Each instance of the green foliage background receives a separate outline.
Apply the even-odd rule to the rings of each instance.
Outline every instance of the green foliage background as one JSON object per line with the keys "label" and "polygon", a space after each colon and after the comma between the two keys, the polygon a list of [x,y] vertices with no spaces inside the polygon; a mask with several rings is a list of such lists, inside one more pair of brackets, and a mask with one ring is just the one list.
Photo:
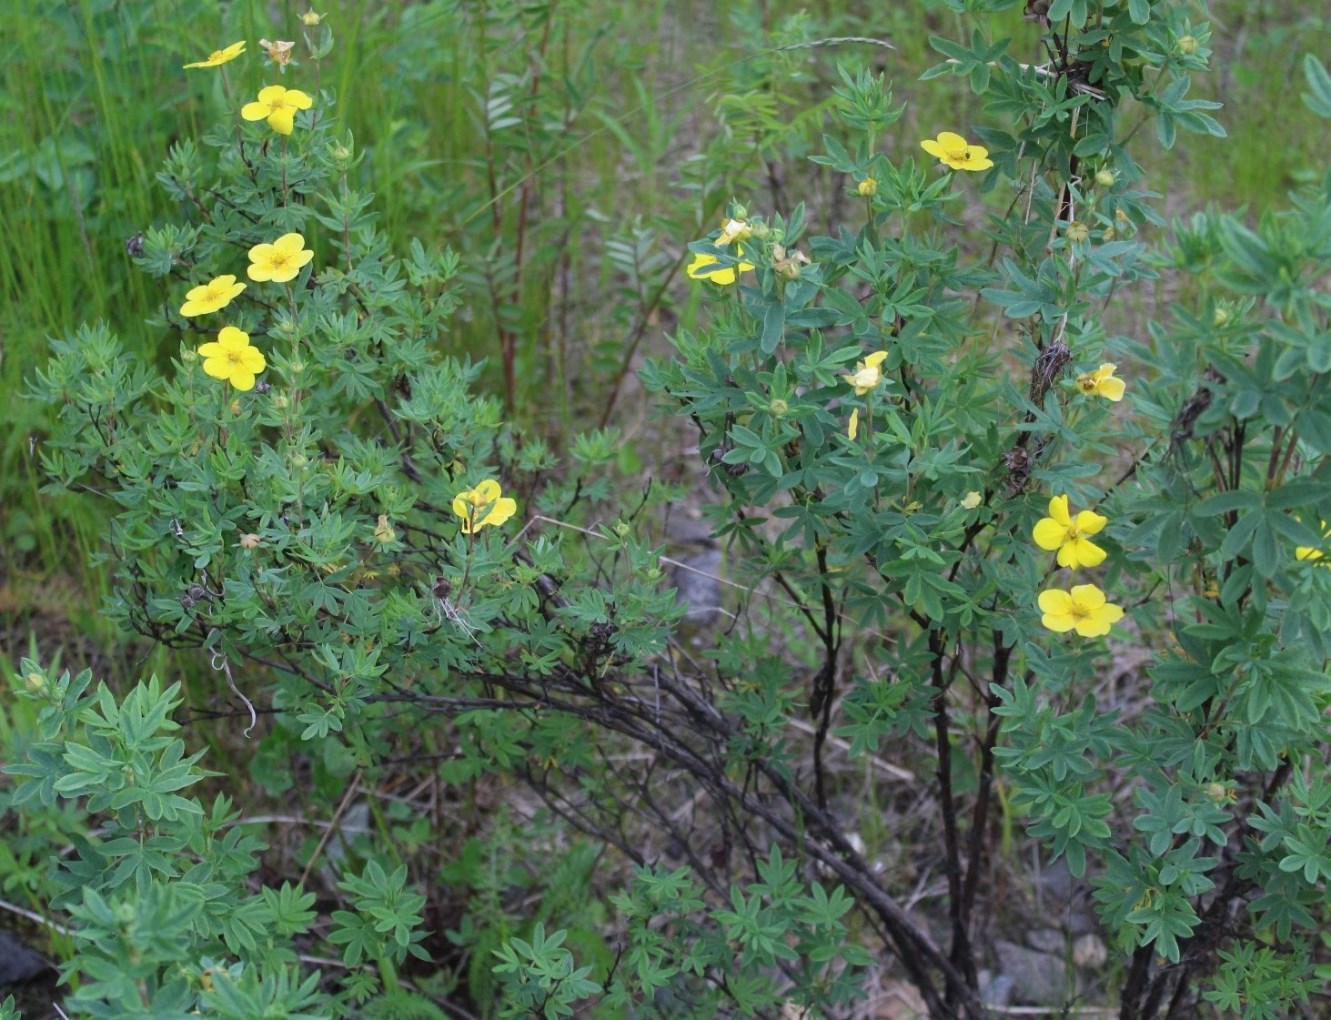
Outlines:
{"label": "green foliage background", "polygon": [[[976,123],[980,101],[964,88],[915,81],[937,59],[927,37],[969,38],[969,22],[941,5],[843,5],[809,18],[793,4],[644,4],[629,23],[604,4],[436,3],[340,3],[324,12],[337,41],[322,82],[340,97],[335,116],[361,156],[340,199],[376,193],[364,216],[435,305],[415,312],[458,365],[438,392],[466,380],[492,395],[460,411],[446,449],[462,463],[485,463],[484,432],[502,419],[530,438],[519,453],[505,433],[494,450],[537,478],[562,454],[585,467],[576,490],[550,483],[541,496],[546,513],[582,499],[581,527],[622,511],[612,494],[676,463],[674,428],[647,422],[633,375],[644,354],[666,354],[663,332],[679,337],[682,367],[649,369],[648,387],[688,399],[707,446],[707,428],[747,410],[748,464],[780,464],[785,453],[748,397],[718,389],[709,322],[741,332],[754,309],[714,309],[681,269],[736,195],[795,240],[801,201],[811,234],[831,233],[856,214],[842,177],[858,154],[823,149],[845,63],[887,71],[907,112],[878,126],[877,146],[900,162],[943,125]],[[50,355],[49,337],[73,337],[68,362],[115,374],[122,356],[167,371],[180,353],[155,280],[132,268],[125,242],[177,218],[193,197],[155,179],[170,145],[213,131],[221,79],[178,66],[236,38],[298,37],[296,4],[84,1],[56,6],[15,4],[0,92],[0,216],[10,240],[0,253],[3,406],[0,410],[4,613],[11,673],[36,675],[16,660],[29,651],[60,691],[59,711],[39,721],[30,702],[5,711],[6,746],[34,749],[54,787],[14,802],[47,809],[15,828],[6,889],[69,911],[90,934],[110,940],[130,922],[95,895],[77,905],[46,884],[41,854],[54,840],[77,840],[95,813],[116,813],[102,838],[140,844],[115,867],[114,889],[156,870],[151,851],[197,855],[187,894],[208,900],[213,936],[267,969],[185,969],[160,992],[180,1004],[207,982],[217,1015],[251,1016],[257,1002],[281,1002],[290,1015],[329,1007],[310,983],[292,983],[293,946],[311,927],[313,902],[291,884],[271,883],[233,913],[221,908],[263,850],[233,827],[232,804],[260,805],[311,782],[302,814],[324,818],[373,761],[391,755],[391,726],[308,758],[302,742],[338,732],[342,715],[279,688],[273,705],[288,711],[252,755],[233,720],[193,723],[189,748],[210,744],[210,777],[173,737],[166,709],[217,701],[216,658],[127,643],[99,617],[106,510],[90,499],[45,497],[35,452],[57,428],[52,404],[17,398]],[[404,801],[372,809],[337,885],[336,937],[350,967],[373,961],[375,977],[349,979],[339,999],[429,1011],[397,984],[424,927],[445,931],[459,951],[431,991],[524,1012],[572,1006],[613,968],[606,890],[630,943],[638,990],[679,985],[673,966],[702,975],[742,944],[750,970],[736,975],[727,1002],[763,1004],[762,973],[782,967],[793,939],[803,960],[845,959],[846,970],[800,974],[835,1003],[861,958],[846,941],[844,893],[794,870],[778,851],[754,865],[761,883],[698,926],[693,957],[674,961],[651,924],[658,916],[698,925],[705,892],[670,871],[597,873],[597,850],[551,817],[508,813],[464,827],[437,879],[464,902],[431,921],[407,874],[415,851],[438,833]],[[1171,216],[1216,202],[1255,215],[1284,205],[1289,188],[1320,179],[1317,123],[1296,96],[1304,84],[1292,56],[1331,39],[1323,20],[1284,17],[1263,5],[1214,5],[1215,75],[1196,84],[1222,101],[1229,140],[1189,138],[1168,154],[1143,146],[1146,178]],[[1128,335],[1188,296],[1214,311],[1210,289],[1261,295],[1285,228],[1271,218],[1258,236],[1217,216],[1180,223],[1154,295],[1138,284],[1105,327]],[[1019,681],[996,712],[1030,745],[1053,744],[1046,761],[1008,753],[1019,810],[1033,812],[1096,743],[1088,711],[1051,715]],[[728,704],[761,734],[793,709],[791,664],[762,657],[762,634],[716,653],[722,673],[764,665]],[[1210,838],[1225,816],[1150,786],[1139,793],[1144,818],[1166,821],[1146,842],[1177,871],[1206,870],[1182,835]],[[1255,826],[1314,882],[1324,865],[1322,796],[1315,783]],[[1269,505],[1244,492],[1218,493],[1200,516],[1247,521],[1259,585],[1276,573],[1273,522],[1322,490],[1311,484]],[[1230,1006],[1307,991],[1280,961],[1248,942],[1235,948],[1211,1001]],[[442,766],[473,819],[493,809],[482,759],[533,753],[496,723],[476,719],[473,749]],[[637,621],[670,622],[673,607],[654,599],[652,548],[627,539],[612,564],[597,569],[622,585],[619,609]],[[1186,931],[1184,896],[1154,910],[1119,911],[1120,934],[1146,929],[1163,949]],[[120,767],[162,774],[161,788],[75,809],[57,800],[107,786]],[[185,907],[143,894],[135,924],[162,934],[146,951],[161,966]],[[136,999],[129,956],[109,961],[83,998]],[[1042,836],[1075,859],[1103,842],[1092,824],[1079,837],[1049,811]],[[1214,696],[1182,660],[1157,675],[1186,707]],[[533,727],[546,755],[575,770],[580,730]],[[1200,643],[1255,636],[1253,620],[1220,614],[1191,636]],[[848,741],[867,748],[884,734],[864,719],[901,710],[858,698]],[[1166,497],[1132,537],[1162,543],[1183,528]],[[1289,380],[1284,364],[1260,366],[1234,413],[1253,418],[1270,379]],[[560,609],[588,636],[607,624],[606,604],[592,595]],[[366,685],[381,672],[372,652],[356,647],[328,668]],[[1241,706],[1253,723],[1274,703],[1293,720],[1313,703],[1278,691]],[[60,659],[93,663],[118,691],[57,679]],[[752,547],[806,590],[827,567],[806,575],[757,539]],[[1126,889],[1153,863],[1109,855],[1109,874]],[[889,622],[874,590],[846,590],[868,624]],[[990,24],[1022,45],[1037,29],[1013,9]],[[523,841],[559,846],[559,873],[543,875]],[[272,77],[250,59],[231,82],[239,96]],[[1240,769],[1279,767],[1271,746],[1242,748]],[[990,194],[950,212],[969,222],[1002,208]],[[726,486],[759,505],[772,493],[738,472]],[[1267,919],[1283,937],[1305,918],[1287,902]],[[288,865],[322,852],[317,835],[282,848]],[[845,351],[811,369],[828,386],[853,358]],[[1196,348],[1163,355],[1142,345],[1141,358],[1164,357],[1185,378]],[[208,808],[171,792],[197,782],[217,796]],[[446,506],[452,467],[443,457],[430,471]],[[175,841],[147,848],[163,819],[183,826]],[[737,387],[776,392],[787,382],[760,373]],[[829,237],[815,254],[829,264],[853,262]],[[1019,294],[994,288],[990,298],[1023,319]],[[1085,818],[1108,815],[1108,799],[1086,794]],[[1157,425],[1168,425],[1175,410],[1163,392],[1153,409]],[[154,668],[182,687],[129,683]],[[1233,552],[1246,546],[1201,528],[1201,540]],[[603,1010],[627,1008],[628,984],[608,993]],[[610,424],[634,437],[618,447],[612,433],[570,438]],[[921,704],[906,706],[904,732],[924,727]],[[791,632],[789,650],[804,667],[818,662]],[[106,320],[124,349],[97,328],[76,335],[79,322]],[[596,890],[598,895],[551,902],[559,888]],[[907,600],[938,616],[943,604],[917,592]],[[618,653],[648,662],[651,637]],[[128,725],[137,745],[99,744]],[[191,178],[193,161],[176,155],[177,181]],[[545,899],[513,908],[514,889]],[[427,355],[406,350],[402,364],[418,369]],[[1053,662],[1045,678],[1087,663]],[[550,568],[537,549],[532,584]],[[730,350],[736,374],[753,351]],[[653,497],[689,499],[689,484]],[[481,563],[503,562],[497,538]],[[1184,342],[1210,343],[1204,323]],[[1198,768],[1190,793],[1210,790]]]}

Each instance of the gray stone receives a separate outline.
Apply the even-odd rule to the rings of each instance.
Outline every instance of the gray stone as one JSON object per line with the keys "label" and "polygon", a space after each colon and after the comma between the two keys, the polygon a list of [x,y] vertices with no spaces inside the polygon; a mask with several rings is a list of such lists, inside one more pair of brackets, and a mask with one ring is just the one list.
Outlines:
{"label": "gray stone", "polygon": [[0,985],[21,983],[30,980],[49,967],[45,959],[39,954],[25,945],[16,934],[0,929]]}
{"label": "gray stone", "polygon": [[980,989],[981,1002],[987,1009],[1003,1009],[1011,1004],[1015,988],[1015,981],[1010,975],[1001,974],[991,977],[986,981],[982,975]]}
{"label": "gray stone", "polygon": [[1083,934],[1075,940],[1072,947],[1072,954],[1074,965],[1081,969],[1089,969],[1094,970],[1104,966],[1108,959],[1108,950],[1103,940],[1094,934]]}
{"label": "gray stone", "polygon": [[1040,928],[1031,930],[1026,936],[1026,942],[1029,947],[1042,952],[1057,955],[1063,955],[1068,941],[1062,931],[1054,928]]}
{"label": "gray stone", "polygon": [[993,945],[1001,967],[1001,976],[1012,980],[1012,997],[1014,1001],[1034,1005],[1056,1005],[1062,1003],[1071,991],[1071,983],[1067,965],[1061,957],[1037,951],[999,939]]}

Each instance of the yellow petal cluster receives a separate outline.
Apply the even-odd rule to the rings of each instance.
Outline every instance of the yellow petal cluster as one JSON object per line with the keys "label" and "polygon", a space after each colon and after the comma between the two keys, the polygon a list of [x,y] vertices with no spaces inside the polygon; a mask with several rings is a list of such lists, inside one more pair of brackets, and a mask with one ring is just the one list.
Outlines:
{"label": "yellow petal cluster", "polygon": [[1113,624],[1124,616],[1122,608],[1108,603],[1105,595],[1096,585],[1074,585],[1069,591],[1050,589],[1040,593],[1038,603],[1042,613],[1042,623],[1046,628],[1059,633],[1075,630],[1078,635],[1084,637],[1096,637],[1106,635]]}
{"label": "yellow petal cluster", "polygon": [[219,66],[233,60],[244,52],[246,42],[242,40],[228,46],[221,50],[213,51],[205,60],[189,63],[182,66],[187,69],[198,68],[207,68]]}
{"label": "yellow petal cluster", "polygon": [[301,234],[292,232],[281,236],[271,243],[257,244],[249,250],[250,265],[247,270],[249,278],[257,282],[268,282],[285,283],[295,278],[303,267],[313,259],[313,252],[304,248],[304,239]]}
{"label": "yellow petal cluster", "polygon": [[[708,267],[714,265],[719,261],[717,257],[709,254],[697,254],[687,268],[687,274],[690,278],[707,280],[724,286],[735,283],[737,278],[736,267],[728,267],[708,273],[703,271]],[[737,245],[737,255],[742,256],[737,268],[739,272],[749,272],[755,268],[753,264],[742,259],[743,249]]]}
{"label": "yellow petal cluster", "polygon": [[[1311,546],[1298,546],[1296,550],[1296,560],[1314,562],[1322,566],[1331,566],[1331,559],[1327,558],[1322,548]],[[1331,538],[1331,528],[1328,528],[1327,522],[1321,521],[1321,526],[1324,538]]]}
{"label": "yellow petal cluster", "polygon": [[922,148],[953,170],[980,171],[991,168],[994,164],[988,157],[988,150],[980,146],[969,145],[964,137],[952,132],[943,131],[934,139],[927,139],[921,142]]}
{"label": "yellow petal cluster", "polygon": [[475,488],[458,494],[452,502],[452,510],[462,521],[461,529],[463,534],[471,534],[486,526],[500,526],[516,513],[516,500],[502,496],[500,484],[490,479],[478,484]]}
{"label": "yellow petal cluster", "polygon": [[882,375],[879,367],[887,356],[887,352],[879,351],[871,354],[857,364],[855,372],[842,376],[843,380],[854,387],[856,396],[861,396],[871,391],[882,383]]}
{"label": "yellow petal cluster", "polygon": [[1104,363],[1095,371],[1079,375],[1076,382],[1082,393],[1089,396],[1100,396],[1114,402],[1121,401],[1125,392],[1125,382],[1114,375],[1117,366],[1111,363]]}
{"label": "yellow petal cluster", "polygon": [[248,391],[254,387],[257,374],[266,368],[266,361],[262,353],[252,346],[248,334],[233,326],[225,326],[220,330],[216,341],[203,344],[198,349],[198,354],[204,359],[203,368],[207,376],[228,382],[237,390]]}
{"label": "yellow petal cluster", "polygon": [[180,314],[185,317],[194,317],[217,311],[227,306],[233,298],[246,289],[246,283],[237,283],[235,275],[223,275],[215,278],[206,284],[194,287],[187,292],[185,303],[180,307]]}
{"label": "yellow petal cluster", "polygon": [[248,103],[241,109],[241,116],[248,121],[266,120],[270,128],[278,134],[289,135],[293,132],[295,112],[313,107],[313,99],[301,90],[288,89],[280,85],[269,85],[260,90],[256,101]]}
{"label": "yellow petal cluster", "polygon": [[1071,514],[1067,495],[1052,497],[1048,506],[1049,515],[1037,522],[1033,530],[1033,539],[1040,548],[1051,551],[1056,550],[1058,566],[1070,568],[1098,566],[1106,557],[1105,550],[1091,542],[1088,537],[1099,533],[1107,523],[1107,518],[1089,510],[1080,511],[1074,518]]}

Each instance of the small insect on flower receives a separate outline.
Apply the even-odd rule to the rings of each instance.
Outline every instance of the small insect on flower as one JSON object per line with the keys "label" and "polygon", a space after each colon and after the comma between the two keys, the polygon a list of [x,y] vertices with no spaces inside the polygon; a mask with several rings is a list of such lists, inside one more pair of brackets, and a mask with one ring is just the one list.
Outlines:
{"label": "small insect on flower", "polygon": [[927,139],[921,142],[922,148],[952,170],[981,171],[991,168],[994,164],[988,157],[988,151],[985,147],[969,145],[965,138],[952,132],[943,131],[934,139]]}
{"label": "small insect on flower", "polygon": [[498,526],[503,524],[516,513],[516,502],[512,498],[502,497],[500,485],[491,479],[478,484],[475,488],[458,494],[452,502],[452,510],[462,521],[462,534],[473,534],[488,525]]}
{"label": "small insect on flower", "polygon": [[213,51],[205,60],[189,63],[182,66],[186,69],[199,68],[207,68],[219,66],[233,60],[244,52],[246,42],[242,40],[228,46],[221,50]]}
{"label": "small insect on flower", "polygon": [[215,278],[206,284],[195,287],[187,292],[185,303],[180,307],[180,314],[185,317],[194,317],[217,311],[225,307],[238,295],[245,290],[247,285],[243,283],[237,283],[235,275],[223,275]]}
{"label": "small insect on flower", "polygon": [[280,85],[269,85],[260,90],[256,101],[248,103],[241,110],[241,117],[248,121],[266,120],[270,128],[278,134],[289,135],[293,132],[295,112],[312,108],[313,98],[299,90],[290,90]]}
{"label": "small insect on flower", "polygon": [[257,374],[266,368],[266,361],[262,353],[251,345],[249,335],[233,326],[225,326],[220,330],[216,341],[203,344],[198,349],[198,354],[204,358],[203,369],[208,376],[228,382],[237,390],[248,391],[254,387]]}
{"label": "small insect on flower", "polygon": [[1125,392],[1125,382],[1114,375],[1117,366],[1111,363],[1103,363],[1096,371],[1082,374],[1077,377],[1076,384],[1083,394],[1090,396],[1100,396],[1114,402],[1121,401]]}

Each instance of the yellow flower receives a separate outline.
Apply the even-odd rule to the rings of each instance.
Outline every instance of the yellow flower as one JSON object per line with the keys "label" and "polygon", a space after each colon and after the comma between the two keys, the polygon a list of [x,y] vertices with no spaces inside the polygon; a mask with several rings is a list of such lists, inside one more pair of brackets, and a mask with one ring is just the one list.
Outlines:
{"label": "yellow flower", "polygon": [[295,44],[291,41],[272,41],[265,39],[260,39],[260,46],[264,48],[270,61],[279,67],[284,67],[291,62],[291,51]]}
{"label": "yellow flower", "polygon": [[279,85],[270,85],[260,90],[256,101],[248,103],[242,108],[241,115],[247,121],[266,120],[272,130],[283,135],[290,135],[293,131],[295,111],[312,108],[313,98],[298,90],[289,90]]}
{"label": "yellow flower", "polygon": [[859,414],[858,409],[854,409],[851,413],[848,425],[848,436],[851,440],[855,440],[858,432]]}
{"label": "yellow flower", "polygon": [[501,486],[493,480],[481,481],[474,489],[457,494],[452,503],[452,510],[462,521],[462,533],[470,534],[488,525],[498,526],[506,522],[516,511],[516,503],[513,499],[501,496]]}
{"label": "yellow flower", "polygon": [[206,68],[219,66],[236,58],[244,52],[246,42],[242,40],[228,46],[221,50],[214,51],[204,60],[183,65],[185,69],[196,68]]}
{"label": "yellow flower", "polygon": [[180,314],[185,317],[194,317],[217,311],[227,306],[233,298],[247,288],[245,283],[237,283],[234,275],[224,275],[215,278],[205,285],[195,287],[187,292],[186,301],[180,309]]}
{"label": "yellow flower", "polygon": [[1037,601],[1042,612],[1042,623],[1046,628],[1059,633],[1075,630],[1081,637],[1095,637],[1107,635],[1112,625],[1123,617],[1123,611],[1121,607],[1107,603],[1105,595],[1096,585],[1077,585],[1067,591],[1052,589],[1041,592]]}
{"label": "yellow flower", "polygon": [[[1296,560],[1318,562],[1322,566],[1331,566],[1331,559],[1326,559],[1322,548],[1310,546],[1298,546],[1296,550]],[[1331,538],[1331,530],[1323,520],[1320,524],[1324,538]]]}
{"label": "yellow flower", "polygon": [[876,179],[871,177],[867,177],[857,184],[857,194],[862,197],[871,197],[877,194],[878,186]]}
{"label": "yellow flower", "polygon": [[1114,376],[1116,366],[1111,363],[1103,363],[1096,371],[1079,375],[1076,381],[1079,388],[1084,395],[1098,395],[1115,402],[1120,401],[1125,394],[1125,381]]}
{"label": "yellow flower", "polygon": [[[708,273],[702,271],[707,267],[715,264],[719,261],[716,256],[705,254],[697,254],[687,268],[687,274],[690,278],[707,280],[722,285],[734,284],[737,278],[736,267],[728,267]],[[737,267],[739,272],[748,272],[754,269],[754,265],[742,259]],[[743,256],[742,248],[737,245],[737,255]]]}
{"label": "yellow flower", "polygon": [[854,387],[856,396],[861,396],[876,388],[883,381],[879,366],[887,356],[886,351],[879,351],[871,354],[857,364],[855,373],[842,376],[843,380]]}
{"label": "yellow flower", "polygon": [[978,146],[970,146],[963,137],[951,132],[943,131],[936,138],[922,141],[922,148],[931,155],[936,157],[951,169],[957,170],[980,171],[991,168],[994,164],[988,157],[988,149]]}
{"label": "yellow flower", "polygon": [[323,15],[320,14],[311,9],[300,16],[303,25],[310,27],[318,26],[321,23]]}
{"label": "yellow flower", "polygon": [[1096,567],[1106,559],[1106,552],[1086,538],[1101,531],[1107,522],[1107,518],[1088,510],[1080,511],[1074,519],[1070,514],[1067,495],[1054,496],[1049,503],[1049,516],[1041,519],[1033,528],[1033,539],[1039,547],[1046,550],[1057,550],[1057,562],[1061,567]]}
{"label": "yellow flower", "polygon": [[969,491],[966,495],[960,502],[962,507],[968,510],[972,510],[980,506],[983,500],[982,494],[977,491]]}
{"label": "yellow flower", "polygon": [[376,542],[386,545],[396,541],[396,534],[389,520],[388,516],[384,514],[379,514],[374,532],[374,537]]}
{"label": "yellow flower", "polygon": [[298,233],[286,233],[270,244],[258,244],[249,250],[250,265],[247,270],[248,277],[257,282],[271,281],[277,283],[287,282],[295,278],[301,269],[313,259],[313,252],[304,248],[304,237]]}
{"label": "yellow flower", "polygon": [[229,382],[236,390],[247,391],[254,387],[256,374],[266,369],[266,361],[261,352],[250,345],[249,335],[234,326],[225,326],[220,330],[216,341],[203,344],[198,349],[199,355],[205,359],[203,366],[205,373],[210,377]]}

